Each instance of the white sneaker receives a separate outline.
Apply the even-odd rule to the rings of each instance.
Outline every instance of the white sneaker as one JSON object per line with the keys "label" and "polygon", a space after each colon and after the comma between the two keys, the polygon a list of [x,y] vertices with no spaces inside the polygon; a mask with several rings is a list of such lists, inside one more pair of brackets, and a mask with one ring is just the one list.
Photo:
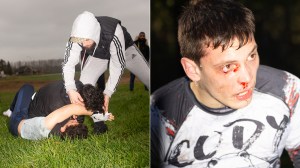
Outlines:
{"label": "white sneaker", "polygon": [[13,112],[9,109],[5,111],[4,110],[3,115],[4,115],[8,117],[10,117],[12,113]]}

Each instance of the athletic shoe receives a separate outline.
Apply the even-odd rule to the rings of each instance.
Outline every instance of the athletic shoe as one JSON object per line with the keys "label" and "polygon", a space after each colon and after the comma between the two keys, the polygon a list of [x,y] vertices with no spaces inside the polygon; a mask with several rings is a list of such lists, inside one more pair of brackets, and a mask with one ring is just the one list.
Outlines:
{"label": "athletic shoe", "polygon": [[12,113],[13,112],[9,109],[5,111],[4,110],[3,115],[4,115],[8,117],[10,117]]}

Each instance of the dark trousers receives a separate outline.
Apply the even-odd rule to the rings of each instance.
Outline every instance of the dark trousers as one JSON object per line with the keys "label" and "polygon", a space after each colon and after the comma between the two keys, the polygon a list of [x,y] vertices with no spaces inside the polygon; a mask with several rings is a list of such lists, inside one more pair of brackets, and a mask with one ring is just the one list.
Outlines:
{"label": "dark trousers", "polygon": [[12,112],[9,123],[9,130],[14,136],[18,136],[18,126],[20,122],[24,119],[28,118],[28,110],[31,100],[31,98],[34,93],[34,89],[32,85],[26,84],[19,89],[19,90],[15,96],[13,101],[10,107],[10,109]]}
{"label": "dark trousers", "polygon": [[104,73],[98,78],[97,83],[98,88],[100,88],[103,92],[105,89],[105,74]]}
{"label": "dark trousers", "polygon": [[[130,84],[129,88],[130,86],[130,91],[133,91],[134,89],[134,85],[135,75],[132,73],[130,73]],[[145,90],[147,90],[149,89],[145,86],[147,85],[144,85]]]}
{"label": "dark trousers", "polygon": [[135,75],[132,73],[130,73],[130,91],[133,91],[134,87],[134,85]]}

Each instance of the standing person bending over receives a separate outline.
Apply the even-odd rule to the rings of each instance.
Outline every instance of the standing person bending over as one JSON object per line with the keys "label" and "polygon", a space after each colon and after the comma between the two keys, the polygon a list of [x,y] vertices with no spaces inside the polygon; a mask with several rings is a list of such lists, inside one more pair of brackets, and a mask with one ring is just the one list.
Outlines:
{"label": "standing person bending over", "polygon": [[280,167],[280,157],[284,149],[288,151],[295,167],[299,167],[300,150],[300,105],[299,101],[300,85],[299,79],[290,73],[265,66],[259,66],[259,57],[254,36],[255,27],[253,13],[241,4],[231,0],[198,0],[192,2],[185,8],[179,19],[178,26],[178,39],[182,56],[181,63],[186,76],[172,82],[154,92],[151,98],[151,161],[153,167],[182,167],[186,166],[207,168],[212,167],[230,168],[235,167],[257,167],[261,168],[274,167]]}
{"label": "standing person bending over", "polygon": [[[138,37],[137,40],[134,41],[135,44],[139,49],[144,57],[148,62],[149,64],[149,50],[150,50],[148,45],[147,42],[146,36],[144,32],[140,32]],[[133,91],[134,87],[135,73],[134,75],[131,71],[130,76],[130,91]],[[145,84],[145,88],[147,91],[147,88]]]}
{"label": "standing person bending over", "polygon": [[80,80],[85,84],[90,84],[95,85],[100,75],[104,73],[107,68],[109,62],[109,77],[104,91],[105,97],[104,107],[105,105],[105,111],[108,111],[109,98],[115,91],[122,74],[125,67],[132,72],[149,88],[149,84],[150,72],[148,64],[134,43],[130,35],[127,31],[125,27],[121,26],[121,21],[110,17],[103,16],[95,17],[92,13],[85,11],[76,18],[73,24],[71,35],[66,47],[66,50],[62,67],[63,71],[63,76],[67,92],[70,98],[71,103],[82,103],[82,99],[76,90],[74,79],[75,71],[75,66],[81,61],[81,71]]}

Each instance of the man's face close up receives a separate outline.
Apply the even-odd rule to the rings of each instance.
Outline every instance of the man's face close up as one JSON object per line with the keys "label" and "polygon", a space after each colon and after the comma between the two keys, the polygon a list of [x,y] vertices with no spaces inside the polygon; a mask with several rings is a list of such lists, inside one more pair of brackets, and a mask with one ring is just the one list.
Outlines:
{"label": "man's face close up", "polygon": [[222,47],[221,46],[215,49],[213,47],[209,47],[205,49],[206,55],[200,59],[200,79],[197,83],[200,101],[207,106],[213,108],[218,108],[226,106],[235,109],[243,108],[249,104],[252,98],[253,92],[255,86],[256,80],[256,76],[259,64],[259,56],[257,50],[257,46],[253,36],[245,45],[238,49],[239,41],[236,39],[233,40],[233,45],[226,48],[222,51]]}

